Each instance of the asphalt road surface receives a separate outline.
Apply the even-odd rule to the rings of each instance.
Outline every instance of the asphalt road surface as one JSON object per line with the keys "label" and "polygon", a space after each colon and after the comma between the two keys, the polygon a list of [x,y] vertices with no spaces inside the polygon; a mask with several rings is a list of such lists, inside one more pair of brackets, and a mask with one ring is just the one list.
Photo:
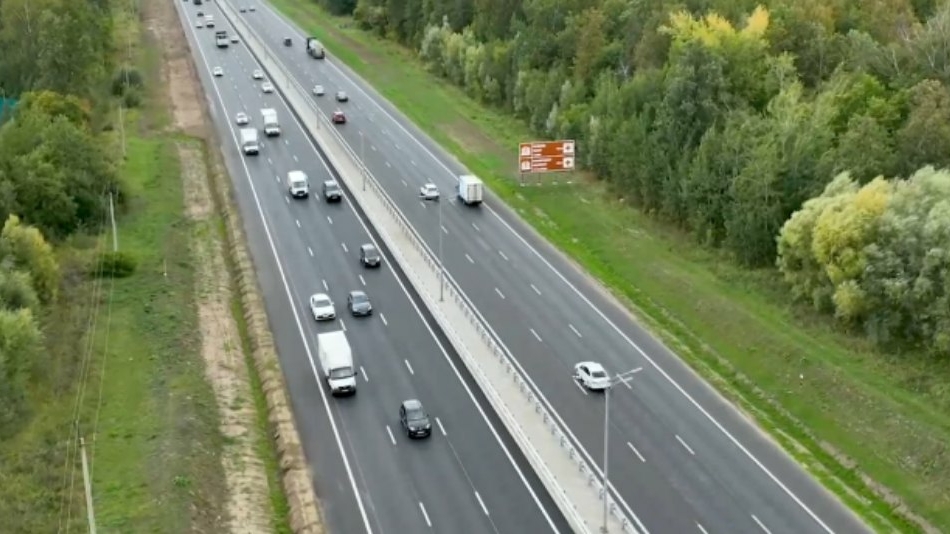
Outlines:
{"label": "asphalt road surface", "polygon": [[[643,328],[605,292],[522,223],[508,208],[490,194],[482,207],[468,208],[453,200],[457,176],[467,171],[329,52],[326,60],[311,59],[304,51],[306,34],[260,0],[233,0],[232,6],[255,6],[257,11],[240,14],[292,71],[303,88],[323,84],[327,96],[311,98],[325,114],[344,109],[349,123],[338,128],[355,153],[364,155],[366,165],[432,250],[437,251],[441,232],[443,260],[453,283],[465,293],[580,449],[594,464],[601,465],[603,444],[603,396],[582,391],[571,378],[574,363],[588,358],[601,362],[611,374],[641,368],[629,387],[616,386],[611,397],[610,446],[610,484],[613,492],[641,532],[775,533],[856,533],[868,528],[796,463]],[[428,182],[436,183],[443,195],[443,228],[438,228],[438,208],[419,199],[419,187]],[[347,92],[351,101],[340,104],[333,99],[337,89]],[[292,47],[283,46],[285,36],[293,39]],[[512,147],[513,166],[517,147]]]}
{"label": "asphalt road surface", "polygon": [[[319,185],[332,175],[278,94],[265,94],[251,73],[260,67],[241,41],[221,50],[214,45],[214,31],[234,32],[215,5],[196,6],[183,2],[178,5],[209,102],[245,225],[306,456],[313,468],[315,488],[332,532],[348,533],[495,532],[501,533],[570,532],[570,528],[444,339],[435,332],[400,274],[386,262],[380,269],[363,269],[358,260],[358,246],[374,240],[349,200],[337,205],[324,203]],[[346,331],[359,371],[357,396],[346,398],[331,398],[319,373],[316,334],[341,329]],[[243,157],[238,148],[237,112],[248,114],[251,127],[262,128],[261,108],[276,108],[282,129],[280,137],[265,137],[260,156]],[[396,412],[401,401],[412,397],[422,400],[434,421],[431,439],[410,441],[401,430]],[[327,292],[336,303],[338,319],[316,324],[306,299],[316,292]],[[352,289],[365,290],[375,304],[373,317],[353,318],[345,310],[346,294]],[[285,179],[290,170],[302,170],[309,176],[312,194],[309,199],[291,199]],[[216,28],[196,28],[197,11],[214,15]],[[223,76],[212,77],[213,68],[222,67]]]}

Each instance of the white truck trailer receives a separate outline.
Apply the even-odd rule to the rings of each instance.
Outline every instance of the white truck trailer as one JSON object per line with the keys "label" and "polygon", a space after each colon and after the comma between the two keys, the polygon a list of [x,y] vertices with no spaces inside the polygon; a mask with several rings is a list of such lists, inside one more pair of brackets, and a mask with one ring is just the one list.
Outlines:
{"label": "white truck trailer", "polygon": [[356,394],[356,372],[353,361],[352,353],[347,339],[343,330],[318,334],[317,338],[319,359],[324,376],[332,395]]}
{"label": "white truck trailer", "polygon": [[277,111],[272,108],[266,108],[261,110],[263,122],[263,127],[264,133],[269,137],[281,135],[281,131],[278,120]]}
{"label": "white truck trailer", "polygon": [[241,148],[245,155],[257,155],[260,149],[257,130],[253,128],[243,128],[240,130]]}
{"label": "white truck trailer", "polygon": [[467,205],[475,205],[479,204],[483,201],[484,187],[483,183],[480,179],[473,175],[461,175],[458,179],[458,197],[460,201]]}

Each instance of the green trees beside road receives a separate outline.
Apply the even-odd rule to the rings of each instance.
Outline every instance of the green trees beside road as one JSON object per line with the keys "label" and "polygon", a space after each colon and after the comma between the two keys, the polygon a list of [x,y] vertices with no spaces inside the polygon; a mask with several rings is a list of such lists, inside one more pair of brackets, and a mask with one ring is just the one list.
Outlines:
{"label": "green trees beside road", "polygon": [[[931,284],[911,298],[883,295],[871,276],[815,274],[837,268],[823,252],[798,250],[789,240],[790,232],[809,233],[789,220],[811,198],[825,199],[826,187],[838,192],[844,171],[858,192],[869,183],[890,183],[885,212],[896,209],[897,198],[917,199],[903,208],[937,224],[945,211],[939,201],[927,205],[924,194],[897,193],[905,181],[934,192],[950,179],[943,170],[950,160],[950,1],[891,0],[872,5],[851,0],[698,1],[685,4],[661,1],[489,0],[360,0],[351,12],[360,26],[414,48],[428,68],[482,102],[507,110],[542,137],[578,139],[581,163],[637,208],[692,234],[702,244],[721,249],[748,268],[780,268],[793,295],[838,318],[842,325],[862,329],[880,343],[904,342],[950,356],[950,345],[930,330],[949,323],[950,263],[926,224],[894,224],[885,233],[872,216],[847,223],[863,225],[861,246],[875,247],[881,256],[929,258],[926,265],[909,259],[899,277],[904,284]],[[810,274],[798,271],[789,253],[809,258]],[[335,0],[321,0],[334,13],[348,13],[348,4]],[[852,231],[843,223],[825,222],[824,233]],[[866,253],[854,268],[871,268]]]}

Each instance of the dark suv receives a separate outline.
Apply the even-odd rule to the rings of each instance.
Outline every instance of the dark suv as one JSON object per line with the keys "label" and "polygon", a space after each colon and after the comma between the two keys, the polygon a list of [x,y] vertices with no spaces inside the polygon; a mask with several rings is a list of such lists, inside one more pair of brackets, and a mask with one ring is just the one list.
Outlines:
{"label": "dark suv", "polygon": [[427,414],[421,402],[415,399],[411,399],[403,402],[399,409],[399,416],[401,425],[409,438],[425,438],[431,436],[431,423]]}
{"label": "dark suv", "polygon": [[366,267],[379,267],[381,264],[381,256],[376,248],[373,244],[364,244],[360,246],[360,262]]}
{"label": "dark suv", "polygon": [[327,202],[338,202],[342,200],[342,191],[338,183],[333,180],[323,181],[322,189],[324,197]]}

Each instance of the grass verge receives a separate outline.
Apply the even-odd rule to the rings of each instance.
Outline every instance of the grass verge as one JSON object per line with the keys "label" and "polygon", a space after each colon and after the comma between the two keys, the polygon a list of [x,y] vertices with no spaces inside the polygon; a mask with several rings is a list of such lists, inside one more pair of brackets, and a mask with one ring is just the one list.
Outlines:
{"label": "grass verge", "polygon": [[[787,304],[787,298],[771,271],[750,272],[738,269],[716,253],[695,246],[689,238],[667,228],[626,207],[614,192],[594,181],[582,180],[582,186],[517,187],[512,175],[517,143],[535,136],[504,114],[486,109],[420,67],[413,52],[358,30],[350,19],[335,18],[304,0],[271,0],[274,5],[324,42],[331,54],[345,62],[431,136],[482,177],[531,225],[593,274],[698,371],[749,412],[804,465],[876,528],[883,530],[917,531],[917,513],[940,530],[950,530],[950,478],[947,461],[950,438],[950,391],[945,386],[948,366],[913,354],[883,355],[858,340],[835,331],[826,321]],[[581,203],[586,209],[563,209]]]}

